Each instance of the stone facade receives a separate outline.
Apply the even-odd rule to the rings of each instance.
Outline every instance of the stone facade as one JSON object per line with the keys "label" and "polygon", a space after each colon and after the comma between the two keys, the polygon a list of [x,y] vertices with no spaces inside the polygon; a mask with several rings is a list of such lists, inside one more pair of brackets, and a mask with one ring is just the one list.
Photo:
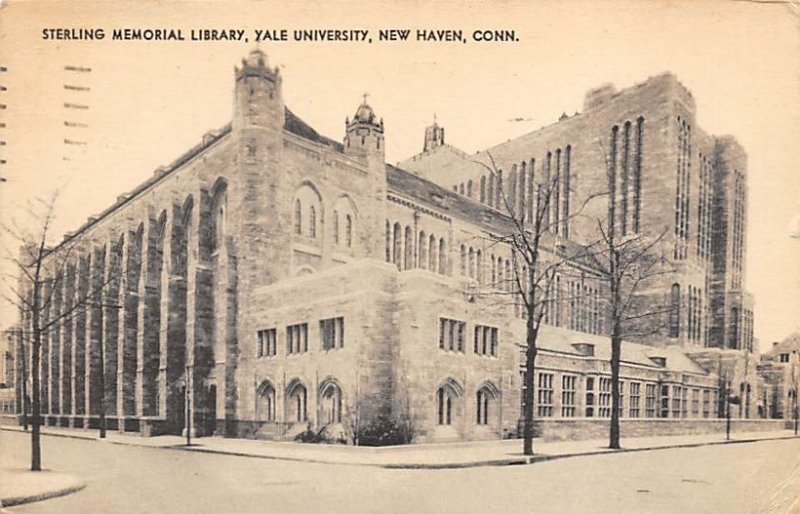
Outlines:
{"label": "stone facade", "polygon": [[765,384],[762,394],[761,401],[764,416],[770,418],[791,420],[797,418],[797,392],[800,388],[800,334],[796,333],[779,342],[774,342],[771,348],[761,356],[758,366],[758,371]]}
{"label": "stone facade", "polygon": [[[436,125],[426,131],[424,153],[394,167],[385,163],[384,125],[365,100],[346,123],[342,143],[320,135],[284,106],[280,74],[257,49],[235,71],[233,122],[219,130],[71,234],[50,253],[49,268],[68,252],[68,264],[51,277],[55,300],[44,319],[70,313],[42,342],[42,412],[48,424],[94,428],[102,408],[112,429],[148,434],[181,433],[187,426],[197,434],[287,439],[307,428],[341,423],[354,431],[383,418],[405,425],[416,441],[499,438],[517,434],[521,400],[521,344],[526,330],[519,305],[509,299],[512,262],[511,250],[485,236],[507,230],[510,222],[490,197],[472,157],[444,143],[444,130]],[[727,346],[730,305],[746,306],[739,279],[728,279],[731,268],[743,276],[744,206],[740,192],[712,205],[719,187],[744,187],[744,156],[734,142],[707,137],[694,127],[694,100],[672,75],[664,75],[618,94],[608,87],[589,93],[585,112],[490,150],[509,172],[509,189],[518,191],[518,208],[529,208],[531,181],[525,173],[547,167],[573,171],[552,216],[564,214],[605,183],[603,139],[619,150],[620,176],[630,177],[630,208],[619,219],[633,230],[670,230],[669,250],[678,271],[652,287],[655,302],[672,302],[671,285],[679,285],[677,315],[675,335],[660,333],[623,345],[623,418],[715,418],[719,401],[717,371],[691,360],[682,349]],[[549,313],[540,340],[535,406],[538,418],[604,418],[610,416],[610,372],[601,275],[591,262],[570,262],[571,289],[581,298]],[[582,245],[590,239],[591,223],[565,221],[551,237],[561,245]],[[748,329],[738,328],[733,346],[746,354],[753,342]],[[735,238],[713,221],[720,211],[738,222]],[[698,235],[693,216],[702,209],[705,228]],[[726,241],[718,260],[710,249],[715,240]],[[676,180],[685,191],[676,215]],[[587,212],[601,213],[600,205],[592,202]]]}

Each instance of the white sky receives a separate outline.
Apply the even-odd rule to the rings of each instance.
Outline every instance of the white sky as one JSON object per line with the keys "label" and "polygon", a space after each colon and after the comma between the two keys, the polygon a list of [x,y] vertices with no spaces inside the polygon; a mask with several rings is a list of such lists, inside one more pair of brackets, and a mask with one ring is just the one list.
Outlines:
{"label": "white sky", "polygon": [[[341,139],[345,117],[353,114],[365,91],[386,125],[387,161],[397,162],[421,150],[424,128],[436,113],[450,143],[471,153],[556,121],[560,113],[581,110],[584,91],[608,81],[624,88],[671,69],[695,96],[699,124],[707,133],[735,135],[749,154],[749,212],[747,284],[755,296],[755,332],[763,347],[800,328],[800,239],[789,239],[791,219],[800,214],[800,144],[800,66],[800,12],[785,4],[722,1],[666,2],[487,2],[483,3],[395,1],[293,3],[269,1],[210,3],[193,2],[7,2],[0,12],[0,63],[9,69],[0,80],[9,89],[0,95],[7,108],[0,115],[8,127],[0,131],[7,144],[0,152],[8,162],[0,171],[9,181],[0,185],[0,214],[6,221],[19,212],[15,206],[36,195],[48,196],[60,184],[56,239],[102,209],[199,141],[205,131],[223,126],[231,119],[233,66],[253,48],[253,42],[122,42],[109,39],[112,28],[182,28],[186,36],[191,28],[271,29],[276,28],[366,28],[372,30],[375,43],[262,43],[271,64],[282,66],[286,104],[325,136]],[[467,36],[476,28],[515,29],[519,43],[377,43],[379,28],[462,29]],[[101,42],[42,41],[42,28],[103,28],[110,34]],[[92,67],[92,74],[76,77],[63,71],[64,64]],[[90,129],[70,131],[62,127],[65,118],[88,122]],[[62,108],[65,100],[89,103],[86,113]],[[90,93],[64,92],[64,83],[91,86]],[[85,148],[63,145],[65,137],[89,142]],[[0,318],[0,329],[14,320],[7,307]]]}

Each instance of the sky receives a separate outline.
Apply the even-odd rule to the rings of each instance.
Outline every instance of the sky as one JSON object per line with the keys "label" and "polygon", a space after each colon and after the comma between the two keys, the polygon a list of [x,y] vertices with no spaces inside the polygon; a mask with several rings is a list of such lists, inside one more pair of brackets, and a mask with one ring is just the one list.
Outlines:
{"label": "sky", "polygon": [[[224,126],[232,115],[233,68],[255,45],[254,30],[293,29],[369,29],[374,42],[260,42],[271,65],[281,67],[285,104],[321,133],[341,140],[346,116],[352,116],[364,94],[385,123],[387,162],[398,162],[422,150],[423,130],[435,117],[446,129],[448,142],[471,153],[556,122],[561,112],[581,111],[585,91],[607,82],[623,89],[665,71],[673,71],[695,97],[698,123],[708,134],[733,134],[748,152],[749,195],[746,284],[755,297],[755,334],[764,349],[800,328],[800,238],[789,237],[800,216],[800,144],[800,32],[800,10],[789,4],[723,1],[487,2],[385,1],[357,2],[152,2],[5,1],[0,9],[0,64],[9,70],[0,74],[2,117],[0,156],[8,162],[0,167],[0,215],[4,222],[24,223],[21,207],[34,197],[48,197],[58,188],[54,241],[96,214],[198,142],[206,131]],[[468,39],[475,29],[514,29],[517,42],[377,42],[378,29],[419,29],[460,29]],[[111,41],[113,28],[180,28],[188,39],[191,29],[245,29],[250,41]],[[43,28],[105,29],[103,41],[43,40]],[[0,306],[0,329],[15,321],[8,305]],[[84,73],[65,71],[65,65],[92,69]],[[86,128],[64,127],[64,121],[84,123]],[[64,84],[90,88],[86,91],[64,90]],[[65,103],[88,105],[88,109],[64,108]],[[64,139],[86,144],[64,144]],[[4,263],[4,274],[14,272]]]}

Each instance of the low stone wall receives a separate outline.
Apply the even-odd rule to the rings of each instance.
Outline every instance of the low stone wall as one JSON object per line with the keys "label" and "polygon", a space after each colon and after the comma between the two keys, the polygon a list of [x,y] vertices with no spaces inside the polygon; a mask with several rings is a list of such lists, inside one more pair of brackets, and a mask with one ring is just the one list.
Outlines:
{"label": "low stone wall", "polygon": [[[657,419],[620,419],[621,437],[636,437],[726,433],[726,419]],[[608,436],[610,420],[606,418],[575,418],[569,419],[535,420],[535,435],[545,441],[600,439]],[[731,432],[775,431],[789,428],[792,423],[784,420],[741,419],[731,419]]]}

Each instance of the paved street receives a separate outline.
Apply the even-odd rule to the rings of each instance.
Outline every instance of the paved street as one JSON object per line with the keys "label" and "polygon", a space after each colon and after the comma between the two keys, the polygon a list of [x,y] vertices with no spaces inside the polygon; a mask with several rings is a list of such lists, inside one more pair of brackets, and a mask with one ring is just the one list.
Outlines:
{"label": "paved street", "polygon": [[[61,513],[82,512],[355,512],[622,512],[653,513],[671,512],[746,513],[767,511],[767,506],[800,491],[800,439],[571,458],[517,467],[485,467],[449,470],[392,470],[369,467],[292,462],[116,445],[101,442],[49,437],[43,437],[44,467],[81,475],[88,483],[87,489],[73,495],[9,509],[13,512]],[[23,467],[28,457],[28,439],[24,434],[0,432],[0,467]]]}

